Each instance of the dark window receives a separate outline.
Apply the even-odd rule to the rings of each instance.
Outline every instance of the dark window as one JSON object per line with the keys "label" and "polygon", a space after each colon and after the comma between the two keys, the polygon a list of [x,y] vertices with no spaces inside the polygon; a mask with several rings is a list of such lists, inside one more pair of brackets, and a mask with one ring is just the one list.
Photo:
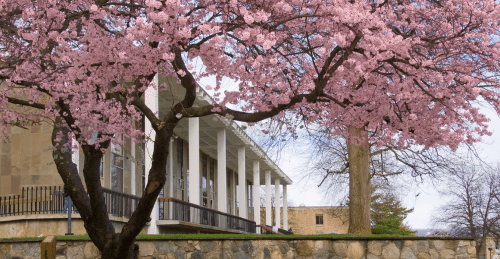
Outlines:
{"label": "dark window", "polygon": [[178,188],[181,192],[181,197],[178,197],[182,200],[184,200],[184,190],[185,190],[184,186],[184,182],[183,155],[183,150],[184,144],[182,139],[178,138],[177,139],[177,174],[179,178],[178,181]]}
{"label": "dark window", "polygon": [[215,160],[210,158],[209,171],[209,207],[215,209],[215,202],[216,198],[214,185],[215,177]]}
{"label": "dark window", "polygon": [[227,182],[227,213],[231,214],[232,212],[232,190],[231,186],[232,176],[232,171],[229,169],[227,169],[227,176],[226,174]]}
{"label": "dark window", "polygon": [[[123,168],[124,164],[123,157],[123,150],[120,144],[112,144],[111,147],[111,180],[111,184],[112,190],[118,191],[121,192],[123,191]],[[121,136],[120,139],[121,141]]]}
{"label": "dark window", "polygon": [[202,193],[203,201],[202,205],[206,207],[208,204],[207,195],[208,197],[207,188],[207,167],[208,159],[207,155],[202,153]]}
{"label": "dark window", "polygon": [[316,224],[319,225],[323,225],[323,216],[322,214],[318,214],[317,216],[316,214]]}
{"label": "dark window", "polygon": [[101,158],[100,163],[100,169],[99,167],[100,177],[103,178],[104,177],[103,174],[103,170],[104,164],[103,166],[104,162],[103,164],[103,158]]}
{"label": "dark window", "polygon": [[[94,144],[96,142],[98,135],[98,133],[92,133],[91,135],[90,144]],[[100,169],[99,167],[100,176],[101,178],[105,177],[103,175],[103,158],[101,158],[100,163]]]}
{"label": "dark window", "polygon": [[[181,179],[185,178],[184,177],[183,172],[183,140],[179,138],[177,140],[177,166],[180,178]],[[183,187],[181,186],[180,186],[181,188]]]}
{"label": "dark window", "polygon": [[210,159],[210,181],[209,179],[210,195],[211,195],[210,197],[211,199],[215,199],[214,180],[215,182],[215,161],[214,159]]}
{"label": "dark window", "polygon": [[247,181],[248,191],[248,209],[249,207],[248,211],[250,212],[252,207],[252,197],[253,199],[252,190],[253,187],[250,181]]}

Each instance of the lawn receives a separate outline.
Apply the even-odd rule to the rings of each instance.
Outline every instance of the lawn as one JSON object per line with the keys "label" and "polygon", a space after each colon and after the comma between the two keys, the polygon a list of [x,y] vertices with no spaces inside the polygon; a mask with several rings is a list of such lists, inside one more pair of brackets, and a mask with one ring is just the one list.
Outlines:
{"label": "lawn", "polygon": [[[334,234],[312,235],[289,235],[267,234],[260,235],[258,234],[163,234],[157,235],[139,234],[136,238],[141,240],[148,239],[269,239],[267,238],[274,239],[314,239],[345,238],[350,239],[355,238],[376,237],[381,238],[385,237],[390,238],[402,238],[407,236],[382,235],[374,234],[366,236],[350,234]],[[89,239],[89,235],[79,235],[75,236],[67,235],[62,236],[57,236],[57,240],[84,240]],[[34,240],[43,240],[45,237],[26,237],[24,238],[0,238],[0,241],[11,241]]]}

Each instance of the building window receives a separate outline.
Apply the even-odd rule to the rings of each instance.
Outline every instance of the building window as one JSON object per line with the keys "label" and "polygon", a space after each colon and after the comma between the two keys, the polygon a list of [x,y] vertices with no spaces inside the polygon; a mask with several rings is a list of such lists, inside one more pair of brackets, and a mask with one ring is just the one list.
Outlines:
{"label": "building window", "polygon": [[178,188],[181,192],[181,197],[179,199],[184,200],[184,173],[183,163],[184,165],[183,156],[184,153],[183,148],[183,140],[179,138],[177,140],[177,168],[178,172],[177,174],[179,178],[178,183]]}
{"label": "building window", "polygon": [[232,213],[232,189],[231,185],[232,179],[232,171],[229,169],[227,169],[227,173],[226,177],[227,181],[227,213],[230,214]]}
{"label": "building window", "polygon": [[215,180],[215,161],[214,159],[210,159],[210,163],[209,184],[210,191],[209,202],[210,200],[209,204],[211,208],[215,209],[215,204],[216,198],[214,182]]}
{"label": "building window", "polygon": [[[234,197],[235,201],[235,209],[237,210],[235,214],[235,215],[239,216],[239,205],[240,207],[239,200],[240,202],[239,195],[239,187],[240,189],[239,182],[239,177],[237,173],[238,172],[234,172],[234,179],[233,177],[235,188],[235,193]],[[241,217],[243,217],[242,214]],[[244,186],[243,187],[244,189]]]}
{"label": "building window", "polygon": [[[100,163],[99,174],[102,179],[104,177],[103,172],[104,165],[103,158],[101,158]],[[96,142],[98,135],[98,133],[92,133],[91,135],[90,144],[94,144]]]}
{"label": "building window", "polygon": [[112,144],[111,147],[111,184],[112,190],[122,192],[123,190],[123,164],[124,166],[123,157],[123,150],[121,146],[121,145],[116,144]]}
{"label": "building window", "polygon": [[317,214],[316,217],[316,225],[323,225],[323,214]]}
{"label": "building window", "polygon": [[103,172],[104,164],[104,160],[102,157],[100,161],[99,173],[101,178],[102,178],[104,177]]}
{"label": "building window", "polygon": [[207,176],[208,158],[206,154],[202,153],[202,196],[202,205],[205,207],[207,207],[208,203],[208,199],[207,182]]}
{"label": "building window", "polygon": [[247,191],[248,199],[248,212],[250,212],[252,207],[253,203],[252,204],[253,200],[252,189],[253,187],[251,182],[247,180],[247,184],[248,188],[247,186],[248,193]]}

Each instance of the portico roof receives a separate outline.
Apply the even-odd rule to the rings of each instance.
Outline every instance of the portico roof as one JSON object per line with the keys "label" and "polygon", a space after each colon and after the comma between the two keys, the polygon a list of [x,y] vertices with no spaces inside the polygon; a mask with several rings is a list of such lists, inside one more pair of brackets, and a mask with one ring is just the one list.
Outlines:
{"label": "portico roof", "polygon": [[[271,181],[273,184],[275,179],[280,179],[280,184],[290,185],[293,182],[242,129],[237,123],[221,116],[210,115],[199,118],[200,140],[200,150],[213,158],[217,158],[217,131],[220,129],[226,129],[226,166],[232,170],[237,172],[238,164],[238,147],[246,146],[245,159],[245,163],[246,179],[253,181],[253,160],[260,160],[260,177],[261,185],[265,185],[265,172],[271,170]],[[168,83],[168,90],[159,92],[159,114],[162,118],[180,99],[184,97],[185,91],[183,87],[176,83],[176,80],[170,77],[165,77],[159,76],[159,84]],[[201,87],[197,87],[197,98],[194,105],[200,107],[212,104],[213,100]],[[187,119],[183,118],[175,128],[174,133],[181,138],[187,140],[189,132]]]}

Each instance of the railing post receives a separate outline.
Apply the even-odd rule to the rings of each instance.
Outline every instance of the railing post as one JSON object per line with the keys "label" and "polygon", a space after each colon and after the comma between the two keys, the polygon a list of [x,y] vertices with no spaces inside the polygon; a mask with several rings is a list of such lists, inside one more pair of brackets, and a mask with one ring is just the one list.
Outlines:
{"label": "railing post", "polygon": [[35,215],[38,211],[39,212],[38,196],[38,186],[34,187],[36,188],[35,191]]}
{"label": "railing post", "polygon": [[[31,209],[30,210],[30,214],[33,214],[33,187],[31,187],[31,200],[30,205]],[[28,199],[29,201],[29,198]]]}

